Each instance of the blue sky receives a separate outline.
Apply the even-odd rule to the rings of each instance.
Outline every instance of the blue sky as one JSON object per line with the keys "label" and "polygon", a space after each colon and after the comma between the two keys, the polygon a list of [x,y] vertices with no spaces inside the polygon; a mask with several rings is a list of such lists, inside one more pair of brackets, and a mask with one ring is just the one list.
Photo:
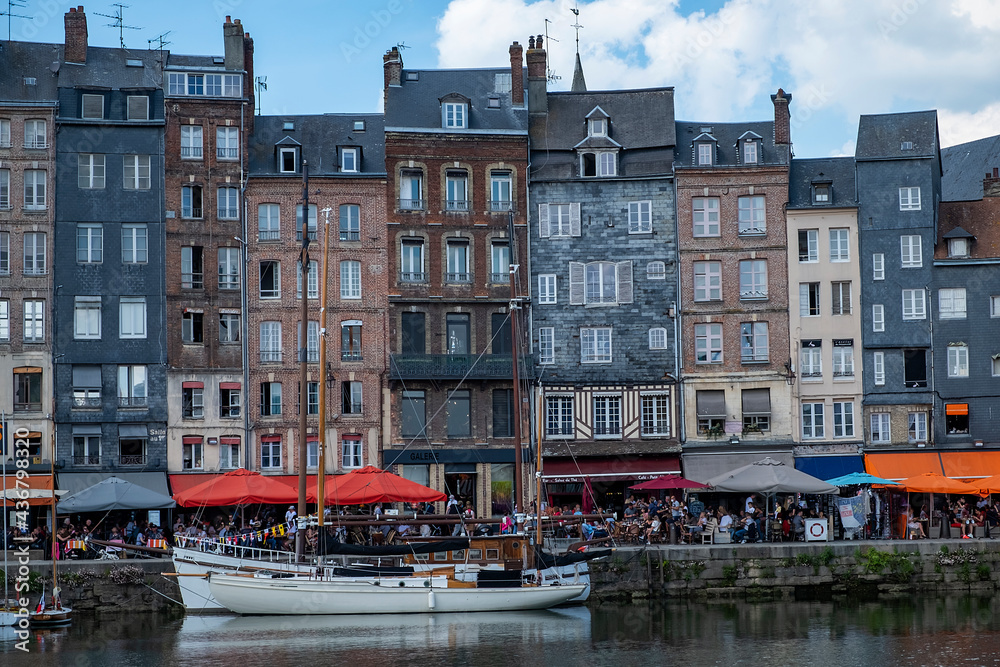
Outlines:
{"label": "blue sky", "polygon": [[[859,114],[937,109],[944,146],[1000,133],[1000,48],[1000,0],[713,0],[588,0],[579,2],[581,53],[590,90],[674,86],[677,118],[710,122],[768,119],[773,114],[769,96],[781,87],[792,94],[793,139],[798,157],[852,154]],[[124,10],[125,24],[141,28],[124,32],[127,47],[146,50],[148,40],[168,31],[169,50],[187,54],[222,54],[222,22],[227,14],[240,19],[255,41],[256,75],[268,77],[262,100],[264,114],[372,111],[380,109],[383,52],[401,43],[406,67],[457,67],[506,66],[508,44],[548,30],[550,67],[558,77],[551,87],[565,90],[571,80],[574,51],[573,0],[299,0],[283,3],[259,0],[133,0]],[[33,18],[12,20],[12,38],[31,41],[62,42],[64,12],[79,1],[26,0],[27,6],[14,11]],[[118,32],[103,15],[117,10],[109,3],[86,5],[91,45],[118,46]]]}

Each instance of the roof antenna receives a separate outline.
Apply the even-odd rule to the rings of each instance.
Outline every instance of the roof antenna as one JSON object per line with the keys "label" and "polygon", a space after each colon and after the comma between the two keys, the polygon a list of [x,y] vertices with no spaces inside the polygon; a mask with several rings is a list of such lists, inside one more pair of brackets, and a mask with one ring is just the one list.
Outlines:
{"label": "roof antenna", "polygon": [[579,56],[579,30],[585,26],[579,25],[579,8],[577,2],[577,6],[569,10],[574,14],[575,18],[575,23],[570,26],[575,28],[576,36],[576,52]]}
{"label": "roof antenna", "polygon": [[25,6],[25,0],[8,0],[8,7],[6,12],[0,11],[0,16],[6,16],[8,24],[8,37],[7,41],[11,42],[11,19],[14,18],[33,19],[33,16],[22,15],[14,13],[14,9],[23,9]]}
{"label": "roof antenna", "polygon": [[[561,79],[561,76],[555,74],[555,71],[551,68],[547,68],[547,80],[550,84]],[[545,37],[546,43],[551,41],[555,42],[559,42],[559,40],[552,38],[548,35],[548,25],[553,22],[546,18],[544,21],[545,25]],[[552,58],[547,58],[547,62],[551,63]]]}
{"label": "roof antenna", "polygon": [[158,50],[162,51],[165,46],[171,44],[172,42],[165,39],[173,30],[169,30],[153,38],[147,40],[147,45],[151,51],[155,42]]}
{"label": "roof antenna", "polygon": [[96,15],[113,19],[114,22],[105,26],[109,27],[118,28],[120,35],[120,40],[121,48],[126,48],[123,36],[124,29],[141,29],[140,27],[125,25],[123,19],[123,9],[130,6],[120,3],[113,3],[112,6],[117,8],[114,15],[104,14],[95,12]]}
{"label": "roof antenna", "polygon": [[261,115],[261,92],[267,90],[267,76],[258,76],[255,80],[255,87],[257,92],[256,97],[257,106],[256,111],[256,115]]}
{"label": "roof antenna", "polygon": [[409,48],[412,48],[406,45],[405,46],[405,42],[400,42],[396,44],[396,46],[397,50],[401,50]]}

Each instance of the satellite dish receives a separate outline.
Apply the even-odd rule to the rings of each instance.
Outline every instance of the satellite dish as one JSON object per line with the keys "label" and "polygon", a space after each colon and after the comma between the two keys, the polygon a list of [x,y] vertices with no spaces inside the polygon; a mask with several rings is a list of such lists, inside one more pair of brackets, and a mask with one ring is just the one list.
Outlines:
{"label": "satellite dish", "polygon": [[54,61],[50,64],[49,68],[52,73],[57,74],[59,71],[61,65],[60,61]]}

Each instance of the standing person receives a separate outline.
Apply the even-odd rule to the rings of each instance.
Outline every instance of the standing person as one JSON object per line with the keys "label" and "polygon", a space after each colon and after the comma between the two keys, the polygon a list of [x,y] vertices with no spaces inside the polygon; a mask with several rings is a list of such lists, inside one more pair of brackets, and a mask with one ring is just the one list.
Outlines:
{"label": "standing person", "polygon": [[291,525],[286,532],[293,537],[297,530],[297,524],[296,520],[298,516],[294,505],[290,505],[285,515],[285,522]]}

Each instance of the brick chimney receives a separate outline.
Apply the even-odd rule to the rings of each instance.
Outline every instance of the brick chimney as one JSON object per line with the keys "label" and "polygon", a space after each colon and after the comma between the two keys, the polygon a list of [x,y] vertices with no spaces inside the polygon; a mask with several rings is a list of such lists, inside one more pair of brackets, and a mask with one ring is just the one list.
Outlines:
{"label": "brick chimney", "polygon": [[1000,197],[1000,171],[997,167],[993,167],[992,173],[987,172],[983,181],[983,197]]}
{"label": "brick chimney", "polygon": [[511,93],[511,101],[513,106],[523,106],[524,102],[523,60],[523,50],[521,45],[515,40],[511,45],[509,49],[511,68],[511,84],[512,88]]}
{"label": "brick chimney", "polygon": [[547,114],[547,63],[543,37],[541,34],[536,37],[530,37],[526,56],[528,80],[528,106],[530,114]]}
{"label": "brick chimney", "polygon": [[224,47],[224,65],[227,70],[232,70],[241,71],[245,69],[244,64],[244,33],[243,28],[239,19],[232,21],[230,16],[226,15],[223,27]]}
{"label": "brick chimney", "polygon": [[390,50],[385,53],[383,58],[384,64],[384,88],[401,85],[401,80],[403,64],[401,55],[397,46],[393,46]]}
{"label": "brick chimney", "polygon": [[252,136],[254,129],[254,121],[256,105],[256,93],[254,73],[254,43],[249,32],[245,32],[242,39],[244,69],[246,73],[244,80],[245,87],[243,92],[249,103],[248,114],[246,117],[246,136]]}
{"label": "brick chimney", "polygon": [[774,140],[776,145],[791,145],[790,130],[790,115],[789,106],[793,95],[784,92],[783,89],[779,88],[776,95],[771,96],[774,107]]}
{"label": "brick chimney", "polygon": [[65,33],[64,61],[74,63],[85,64],[87,59],[88,31],[86,17],[83,5],[72,8],[64,15]]}

